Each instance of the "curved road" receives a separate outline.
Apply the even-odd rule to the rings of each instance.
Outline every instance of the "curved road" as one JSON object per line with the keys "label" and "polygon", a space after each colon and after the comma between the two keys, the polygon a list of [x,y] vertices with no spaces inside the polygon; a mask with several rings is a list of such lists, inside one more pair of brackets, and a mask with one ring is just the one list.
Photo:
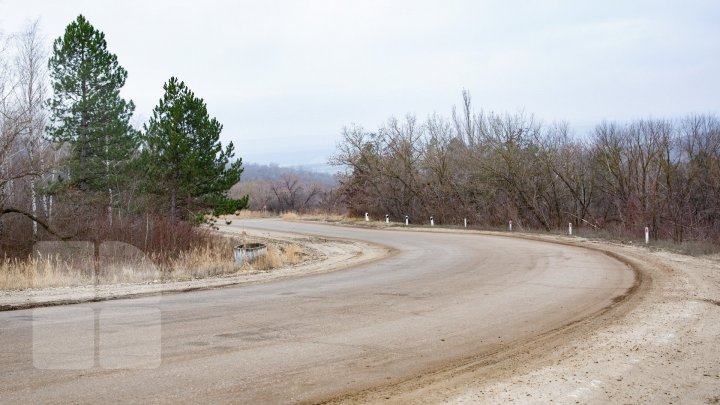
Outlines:
{"label": "curved road", "polygon": [[576,320],[602,309],[633,285],[634,275],[624,264],[601,253],[556,244],[474,234],[362,229],[272,220],[235,221],[234,228],[248,227],[368,241],[395,249],[395,253],[384,259],[340,271],[261,284],[133,299],[0,313],[0,403],[72,402],[203,402],[262,403],[313,402],[350,392],[400,381],[467,357],[492,351]]}

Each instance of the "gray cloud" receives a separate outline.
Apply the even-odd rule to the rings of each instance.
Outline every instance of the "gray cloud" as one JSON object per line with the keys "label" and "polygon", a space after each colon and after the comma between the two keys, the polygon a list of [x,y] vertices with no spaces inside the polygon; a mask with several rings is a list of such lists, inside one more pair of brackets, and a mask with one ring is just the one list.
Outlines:
{"label": "gray cloud", "polygon": [[553,0],[545,1],[264,1],[49,1],[1,1],[0,28],[5,32],[17,31],[28,21],[39,17],[49,42],[63,33],[64,27],[81,12],[106,35],[111,49],[130,73],[124,94],[136,102],[138,115],[146,118],[161,95],[163,83],[173,74],[186,82],[225,126],[224,141],[232,140],[245,161],[295,164],[323,162],[332,151],[342,126],[354,122],[372,129],[391,115],[445,113],[459,100],[461,88],[470,89],[477,107],[497,111],[524,109],[545,120],[566,119],[580,132],[598,120],[656,116],[677,116],[695,112],[719,111],[720,2],[712,1],[620,1],[586,2]]}

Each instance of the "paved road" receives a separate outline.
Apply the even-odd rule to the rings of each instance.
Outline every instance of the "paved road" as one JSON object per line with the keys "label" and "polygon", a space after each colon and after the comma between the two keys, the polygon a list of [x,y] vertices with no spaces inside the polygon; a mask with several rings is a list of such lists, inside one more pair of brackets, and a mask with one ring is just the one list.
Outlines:
{"label": "paved road", "polygon": [[392,247],[397,252],[385,259],[341,271],[254,285],[145,298],[0,313],[0,403],[57,402],[187,402],[282,403],[318,400],[351,391],[399,381],[465,357],[491,351],[578,319],[605,307],[633,283],[633,274],[623,264],[603,254],[572,247],[517,239],[466,234],[361,229],[267,220],[248,220],[232,225],[364,240]]}

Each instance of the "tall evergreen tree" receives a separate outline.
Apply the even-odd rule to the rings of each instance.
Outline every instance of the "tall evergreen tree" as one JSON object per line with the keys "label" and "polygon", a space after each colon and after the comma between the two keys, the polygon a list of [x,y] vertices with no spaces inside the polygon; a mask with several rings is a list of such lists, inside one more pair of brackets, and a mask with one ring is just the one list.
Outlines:
{"label": "tall evergreen tree", "polygon": [[110,208],[112,204],[113,191],[123,179],[124,169],[138,146],[138,133],[128,124],[135,107],[132,101],[125,101],[120,95],[120,90],[124,86],[127,76],[126,70],[118,64],[117,57],[108,51],[104,34],[94,27],[80,14],[75,21],[68,25],[63,36],[56,39],[53,46],[53,53],[49,61],[49,68],[54,95],[48,102],[51,114],[51,122],[47,129],[50,136],[54,141],[69,144],[71,153],[67,163],[70,173],[70,183],[82,191],[100,191],[108,193]]}
{"label": "tall evergreen tree", "polygon": [[[223,127],[216,119],[209,116],[205,102],[199,98],[182,82],[173,76],[163,87],[165,94],[153,111],[150,121],[145,125],[144,146],[144,158],[148,165],[148,174],[156,191],[166,198],[172,219],[187,218],[189,213],[197,206],[206,203],[217,208],[228,204],[225,194],[239,179],[242,172],[242,160],[239,158],[230,165],[229,161],[234,157],[234,147],[231,141],[223,150],[219,137]],[[247,198],[230,205],[240,209],[247,205]],[[180,213],[179,207],[186,208]]]}

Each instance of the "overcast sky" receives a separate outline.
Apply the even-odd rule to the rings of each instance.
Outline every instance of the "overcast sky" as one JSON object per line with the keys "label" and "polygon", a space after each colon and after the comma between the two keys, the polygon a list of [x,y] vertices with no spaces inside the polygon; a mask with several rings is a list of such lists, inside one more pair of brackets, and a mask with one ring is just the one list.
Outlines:
{"label": "overcast sky", "polygon": [[579,135],[603,119],[620,121],[644,117],[677,117],[692,113],[720,112],[720,0],[646,1],[571,1],[549,0],[503,1],[339,0],[317,1],[200,1],[0,0],[0,30],[6,34],[23,29],[30,20],[38,19],[49,46],[80,13],[105,34],[109,47],[129,73],[123,95],[136,103],[136,118],[144,123],[162,95],[162,84],[174,74],[207,102],[210,113],[224,124],[223,141],[233,140],[238,155],[248,162],[288,165],[323,164],[334,149],[342,127],[353,122],[374,129],[392,115],[416,114],[421,119],[434,112],[448,115],[453,104],[460,104],[462,88],[470,90],[476,108],[501,112],[523,109],[545,121],[566,120]]}

